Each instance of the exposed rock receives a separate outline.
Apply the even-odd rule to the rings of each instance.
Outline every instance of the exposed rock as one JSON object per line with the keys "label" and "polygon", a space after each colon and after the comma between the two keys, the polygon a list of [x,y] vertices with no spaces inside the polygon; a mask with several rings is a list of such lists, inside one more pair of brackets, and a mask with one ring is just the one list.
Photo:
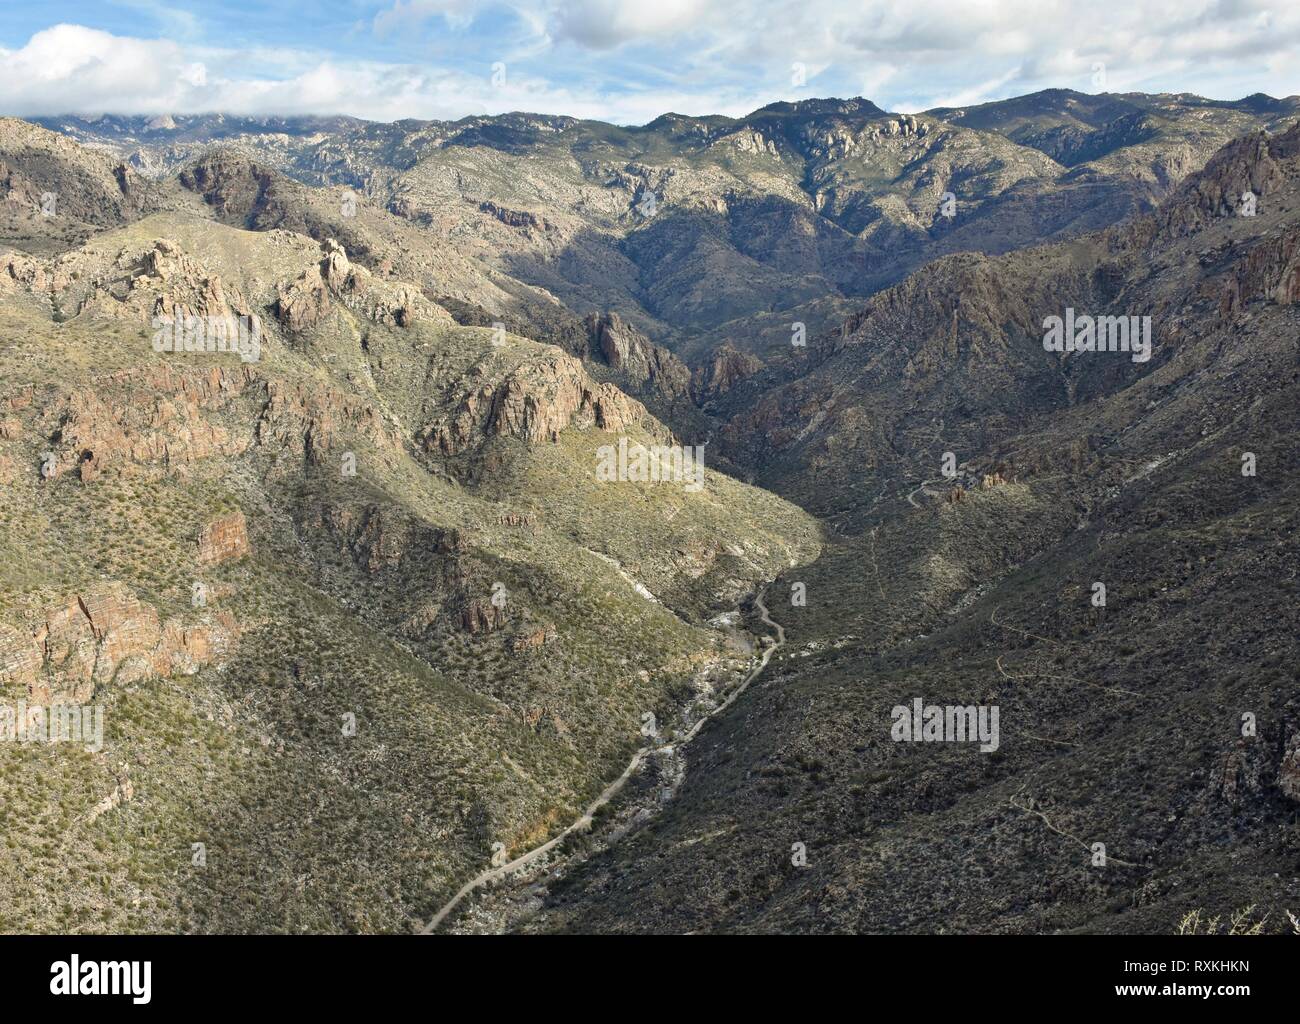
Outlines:
{"label": "exposed rock", "polygon": [[186,252],[174,240],[158,237],[142,248],[123,248],[109,264],[96,263],[94,252],[78,251],[66,254],[54,267],[50,285],[56,305],[73,313],[150,323],[157,317],[172,323],[182,323],[191,316],[228,323],[227,336],[233,339],[237,331],[237,318],[255,318],[254,308],[242,291]]}
{"label": "exposed rock", "polygon": [[475,598],[465,600],[460,613],[460,622],[463,629],[472,634],[497,631],[505,627],[508,621],[505,609],[496,607],[489,602]]}
{"label": "exposed rock", "polygon": [[336,300],[350,310],[376,323],[405,327],[418,320],[426,322],[453,322],[445,309],[427,300],[416,286],[375,277],[366,267],[351,263],[343,247],[331,237],[322,243],[323,257],[319,264],[307,269],[294,281],[277,285],[276,317],[290,332],[299,333],[314,327],[328,317]]}
{"label": "exposed rock", "polygon": [[1262,798],[1268,786],[1268,781],[1276,772],[1279,788],[1283,788],[1283,776],[1285,769],[1285,758],[1278,764],[1276,743],[1264,738],[1247,738],[1241,737],[1224,756],[1216,778],[1212,780],[1214,786],[1225,801],[1234,807]]}
{"label": "exposed rock", "polygon": [[273,175],[243,154],[230,148],[220,148],[208,152],[198,161],[181,171],[178,177],[182,187],[198,194],[224,218],[235,216],[246,222],[265,204]]}
{"label": "exposed rock", "polygon": [[0,681],[23,687],[30,702],[44,704],[78,704],[88,702],[99,685],[177,674],[190,674],[228,654],[239,634],[237,623],[228,613],[216,612],[202,622],[188,627],[176,619],[161,624],[157,610],[141,600],[123,583],[98,584],[50,609],[31,633],[0,625]]}
{"label": "exposed rock", "polygon": [[0,255],[0,295],[20,290],[42,292],[48,290],[49,284],[44,265],[33,258],[20,253],[9,252]]}
{"label": "exposed rock", "polygon": [[543,231],[549,230],[550,226],[545,219],[527,211],[514,210],[505,208],[491,201],[484,201],[479,204],[480,210],[489,214],[508,226],[535,229]]}
{"label": "exposed rock", "polygon": [[152,188],[112,155],[101,149],[80,146],[67,136],[26,121],[7,117],[0,119],[0,204],[36,213],[43,193],[50,192],[57,196],[56,216],[65,223],[71,221],[107,227],[120,225],[156,207]]}
{"label": "exposed rock", "polygon": [[198,560],[201,565],[215,565],[249,555],[251,549],[247,532],[246,518],[241,510],[206,524],[200,533],[198,541]]}
{"label": "exposed rock", "polygon": [[728,342],[717,347],[707,362],[694,372],[693,389],[697,401],[702,403],[727,393],[738,383],[752,376],[765,366],[757,356],[740,351]]}
{"label": "exposed rock", "polygon": [[657,345],[614,312],[588,315],[586,322],[592,353],[618,373],[625,388],[634,393],[653,391],[670,402],[690,396],[690,371],[682,361],[670,351]]}
{"label": "exposed rock", "polygon": [[264,384],[267,400],[255,429],[254,441],[259,446],[301,452],[308,462],[321,465],[342,443],[341,435],[356,432],[382,448],[395,449],[402,443],[395,429],[386,424],[382,412],[373,405],[341,389],[325,384],[268,380]]}
{"label": "exposed rock", "polygon": [[549,735],[560,738],[568,737],[569,729],[557,712],[546,706],[533,706],[524,711],[522,716],[526,725],[536,733]]}
{"label": "exposed rock", "polygon": [[29,695],[33,692],[43,663],[41,650],[31,636],[0,622],[0,682],[17,684]]}
{"label": "exposed rock", "polygon": [[1219,312],[1225,316],[1239,312],[1245,304],[1255,300],[1274,301],[1284,306],[1300,302],[1300,230],[1293,229],[1263,240],[1230,270],[1225,280],[1214,285],[1220,289]]}
{"label": "exposed rock", "polygon": [[87,816],[88,821],[92,823],[104,814],[131,800],[134,795],[134,787],[127,773],[127,764],[121,764],[117,771],[117,784],[111,793],[93,807]]}
{"label": "exposed rock", "polygon": [[322,276],[320,267],[314,266],[303,272],[295,281],[277,285],[276,318],[291,332],[298,333],[314,326],[324,319],[331,309],[330,297]]}
{"label": "exposed rock", "polygon": [[[233,455],[247,448],[250,441],[235,437],[225,428],[209,421],[203,412],[220,408],[243,387],[247,378],[238,372],[214,367],[208,374],[175,373],[165,366],[146,373],[125,374],[106,380],[105,390],[87,389],[58,396],[42,411],[42,424],[52,436],[57,463],[54,476],[75,468],[85,483],[93,481],[107,466],[130,461],[137,463],[159,463],[175,468],[220,454]],[[122,384],[148,388],[147,399],[132,394],[124,400],[108,397],[111,387]]]}
{"label": "exposed rock", "polygon": [[408,556],[423,559],[431,555],[454,555],[460,553],[456,545],[461,543],[455,531],[438,529],[391,507],[372,504],[359,508],[352,506],[334,506],[323,510],[303,524],[308,529],[326,528],[343,542],[357,564],[371,573],[400,566]]}
{"label": "exposed rock", "polygon": [[1273,137],[1261,132],[1237,140],[1226,146],[1210,159],[1202,172],[1192,177],[1160,211],[1144,222],[1138,222],[1132,230],[1140,233],[1153,230],[1159,236],[1174,237],[1193,233],[1217,218],[1237,215],[1244,192],[1251,191],[1262,203],[1281,188],[1288,178],[1283,163],[1300,155],[1300,122],[1283,134]]}
{"label": "exposed rock", "polygon": [[752,155],[764,155],[779,158],[780,154],[778,147],[774,141],[764,136],[759,130],[746,128],[726,136],[720,141],[735,148],[740,152]]}
{"label": "exposed rock", "polygon": [[405,551],[404,537],[398,535],[397,531],[387,527],[383,510],[371,507],[367,512],[352,545],[353,554],[371,573],[399,564]]}
{"label": "exposed rock", "polygon": [[531,444],[558,440],[559,432],[571,426],[584,429],[592,426],[614,432],[643,420],[645,408],[611,384],[593,382],[585,373],[579,361],[556,350],[517,365],[500,383],[488,382],[463,397],[454,413],[431,424],[419,433],[425,447],[451,456],[477,446],[490,436],[513,436]]}
{"label": "exposed rock", "polygon": [[522,653],[540,648],[556,639],[557,635],[554,626],[549,625],[516,634],[512,641],[512,652],[517,653]]}
{"label": "exposed rock", "polygon": [[438,618],[441,612],[441,604],[435,601],[429,601],[421,604],[402,624],[402,630],[408,636],[417,638],[423,635]]}

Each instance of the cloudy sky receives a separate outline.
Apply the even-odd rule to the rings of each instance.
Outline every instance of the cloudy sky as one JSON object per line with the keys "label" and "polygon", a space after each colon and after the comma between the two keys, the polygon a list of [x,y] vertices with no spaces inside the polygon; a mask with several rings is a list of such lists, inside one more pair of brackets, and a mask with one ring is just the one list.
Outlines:
{"label": "cloudy sky", "polygon": [[23,115],[70,113],[343,113],[375,119],[441,118],[524,109],[641,124],[666,111],[739,115],[778,99],[862,95],[891,110],[910,111],[941,105],[964,105],[1058,86],[1086,91],[1186,91],[1217,98],[1300,94],[1300,4],[1293,0],[714,0],[252,0],[241,2],[206,0],[0,0],[0,113]]}

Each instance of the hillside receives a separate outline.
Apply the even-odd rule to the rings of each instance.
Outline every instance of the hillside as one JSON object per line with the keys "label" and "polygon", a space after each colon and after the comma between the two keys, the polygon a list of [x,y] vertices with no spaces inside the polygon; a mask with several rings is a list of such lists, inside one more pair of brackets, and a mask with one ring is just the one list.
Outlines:
{"label": "hillside", "polygon": [[[1295,857],[1300,768],[1295,457],[1300,365],[1300,130],[1297,101],[1050,92],[966,108],[897,115],[861,98],[777,103],[740,118],[665,115],[640,128],[529,114],[382,125],[349,118],[112,117],[0,123],[0,702],[101,707],[103,747],[0,743],[0,931],[418,932],[467,880],[566,831],[654,738],[623,792],[528,875],[468,901],[446,924],[454,932],[1174,932],[1186,914],[1249,915],[1273,932],[1300,903]],[[915,701],[999,709],[997,749],[894,741],[893,710]],[[628,448],[682,453],[703,445],[703,477],[664,480],[627,471]],[[1051,346],[1052,321],[1097,329],[1086,352]]]}
{"label": "hillside", "polygon": [[[0,746],[0,805],[7,849],[0,920],[5,930],[402,931],[412,927],[501,844],[512,850],[557,827],[637,745],[643,712],[667,722],[732,685],[749,660],[741,638],[707,623],[784,568],[816,553],[818,527],[799,509],[708,469],[701,489],[600,482],[595,471],[601,444],[672,442],[671,433],[636,400],[589,376],[575,356],[522,337],[460,325],[414,283],[369,273],[339,246],[282,228],[254,232],[206,220],[204,206],[128,219],[51,258],[12,250],[0,255],[0,294],[8,338],[0,353],[0,495],[4,519],[0,653],[5,702],[93,703],[104,708],[104,748]],[[228,352],[156,351],[157,317],[260,323],[257,347]]]}
{"label": "hillside", "polygon": [[[727,432],[760,481],[826,517],[835,535],[816,563],[785,573],[772,594],[805,585],[807,604],[771,605],[790,642],[737,712],[701,736],[674,799],[567,875],[498,910],[522,931],[949,932],[1174,932],[1192,911],[1285,930],[1285,909],[1297,903],[1295,828],[1300,712],[1297,683],[1295,414],[1300,386],[1300,125],[1276,137],[1252,135],[1226,146],[1151,214],[1101,234],[1007,256],[941,259],[875,299],[818,353],[819,365],[754,400],[738,393]],[[1069,306],[1096,314],[1151,315],[1155,334],[1149,362],[1116,352],[1044,352],[1042,321]],[[893,742],[891,708],[927,703],[1000,708],[998,749]],[[1234,198],[1249,188],[1260,198],[1256,217],[1241,216]],[[943,452],[956,453],[956,478],[943,478]],[[796,843],[805,845],[806,867],[791,863]]]}

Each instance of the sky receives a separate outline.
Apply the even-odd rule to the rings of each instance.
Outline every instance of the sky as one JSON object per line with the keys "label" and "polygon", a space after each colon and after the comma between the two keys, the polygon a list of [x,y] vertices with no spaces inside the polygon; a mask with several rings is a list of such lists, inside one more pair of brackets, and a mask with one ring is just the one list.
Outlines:
{"label": "sky", "polygon": [[118,113],[348,114],[373,120],[442,119],[519,110],[641,125],[666,112],[739,116],[773,101],[830,96],[864,96],[890,111],[911,112],[937,106],[965,106],[1054,87],[1090,92],[1188,92],[1228,100],[1259,92],[1279,97],[1300,93],[1300,2],[1272,0],[798,0],[251,0],[231,3],[214,0],[0,0],[0,113],[23,116]]}

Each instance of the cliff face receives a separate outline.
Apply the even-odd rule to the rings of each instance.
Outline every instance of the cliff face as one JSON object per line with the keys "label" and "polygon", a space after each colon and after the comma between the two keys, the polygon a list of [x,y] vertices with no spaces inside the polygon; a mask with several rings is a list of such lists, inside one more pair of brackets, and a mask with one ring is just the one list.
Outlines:
{"label": "cliff face", "polygon": [[736,385],[755,375],[765,365],[757,357],[739,350],[729,344],[722,344],[712,355],[707,363],[697,369],[695,373],[692,388],[697,401],[703,404],[729,393]]}
{"label": "cliff face", "polygon": [[632,395],[649,392],[670,403],[684,400],[689,396],[690,370],[668,350],[654,344],[643,334],[614,313],[590,314],[586,322],[594,353],[619,375],[619,380]]}
{"label": "cliff face", "polygon": [[530,444],[557,441],[560,433],[571,427],[579,430],[592,428],[615,433],[646,421],[646,409],[611,384],[594,382],[586,375],[579,361],[562,353],[552,352],[516,366],[499,379],[484,381],[475,388],[472,381],[456,381],[454,406],[440,418],[425,426],[418,434],[425,447],[445,455],[459,455],[482,445],[493,436],[513,437]]}
{"label": "cliff face", "polygon": [[1285,165],[1300,153],[1300,132],[1294,124],[1286,132],[1272,136],[1265,133],[1253,134],[1230,143],[1212,157],[1201,172],[1193,176],[1151,219],[1158,236],[1171,237],[1189,234],[1202,229],[1216,219],[1232,215],[1242,215],[1246,192],[1252,193],[1257,201],[1265,197],[1273,197],[1291,180]]}
{"label": "cliff face", "polygon": [[0,682],[16,685],[30,703],[44,705],[73,705],[89,703],[103,685],[123,685],[153,677],[195,674],[206,666],[224,661],[234,650],[239,637],[239,625],[229,613],[215,612],[186,621],[179,617],[162,620],[154,607],[141,601],[124,583],[96,585],[49,608],[29,633],[9,626],[0,630]]}
{"label": "cliff face", "polygon": [[210,566],[245,557],[250,551],[246,520],[242,511],[218,518],[205,525],[198,537],[198,561],[200,565]]}

